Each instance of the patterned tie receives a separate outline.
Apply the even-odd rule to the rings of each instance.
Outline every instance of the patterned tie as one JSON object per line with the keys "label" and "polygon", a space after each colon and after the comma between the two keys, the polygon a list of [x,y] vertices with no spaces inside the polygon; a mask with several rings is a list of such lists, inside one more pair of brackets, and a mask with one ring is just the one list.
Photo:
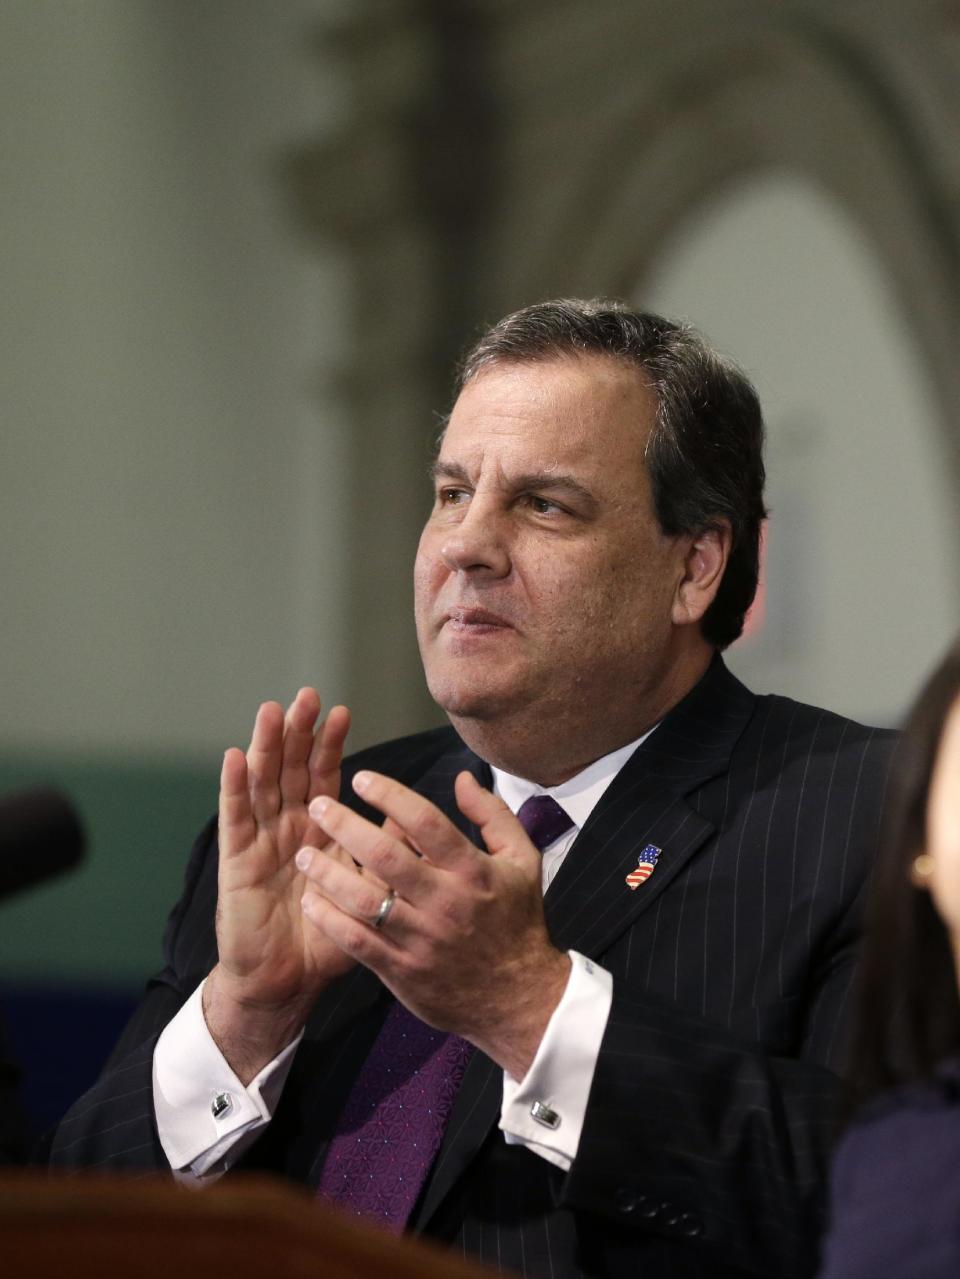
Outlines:
{"label": "patterned tie", "polygon": [[530,796],[521,806],[517,814],[518,819],[532,842],[541,852],[572,827],[574,823],[567,813],[552,797],[545,795]]}
{"label": "patterned tie", "polygon": [[[439,1149],[460,1083],[474,1048],[461,1037],[431,1028],[397,1002],[392,1007],[358,1075],[341,1114],[321,1174],[317,1193],[357,1216],[377,1219],[387,1228],[399,1233],[410,1217]],[[551,797],[534,795],[521,806],[517,816],[535,846],[541,851],[573,826],[572,820]]]}

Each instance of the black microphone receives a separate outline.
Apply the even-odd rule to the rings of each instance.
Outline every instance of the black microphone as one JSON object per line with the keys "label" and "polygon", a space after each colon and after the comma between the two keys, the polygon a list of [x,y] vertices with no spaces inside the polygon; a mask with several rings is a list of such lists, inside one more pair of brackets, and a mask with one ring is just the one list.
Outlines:
{"label": "black microphone", "polygon": [[47,880],[75,867],[83,858],[85,838],[78,814],[70,801],[60,792],[52,788],[44,787],[15,792],[0,799],[0,899]]}

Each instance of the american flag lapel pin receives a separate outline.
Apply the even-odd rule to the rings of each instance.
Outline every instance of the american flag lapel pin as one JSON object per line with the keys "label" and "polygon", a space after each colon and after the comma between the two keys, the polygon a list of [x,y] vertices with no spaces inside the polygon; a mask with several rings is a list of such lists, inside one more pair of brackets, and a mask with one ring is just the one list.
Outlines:
{"label": "american flag lapel pin", "polygon": [[639,854],[637,866],[626,877],[625,882],[631,890],[635,890],[652,875],[662,851],[659,847],[649,844]]}

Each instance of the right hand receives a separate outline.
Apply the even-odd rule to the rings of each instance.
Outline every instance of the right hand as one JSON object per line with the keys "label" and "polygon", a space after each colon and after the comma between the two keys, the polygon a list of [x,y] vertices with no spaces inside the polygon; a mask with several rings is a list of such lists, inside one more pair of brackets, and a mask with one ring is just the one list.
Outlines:
{"label": "right hand", "polygon": [[211,1032],[237,1073],[251,1076],[296,1036],[320,990],[352,967],[355,962],[304,920],[301,903],[305,883],[293,860],[303,845],[328,849],[328,855],[346,857],[310,819],[306,807],[317,795],[338,796],[343,745],[351,722],[347,708],[336,705],[316,729],[321,700],[313,688],[300,689],[285,717],[281,705],[269,701],[260,707],[247,753],[233,747],[225,753],[221,777],[219,817],[219,888],[216,925],[219,959],[204,988],[204,1012]]}

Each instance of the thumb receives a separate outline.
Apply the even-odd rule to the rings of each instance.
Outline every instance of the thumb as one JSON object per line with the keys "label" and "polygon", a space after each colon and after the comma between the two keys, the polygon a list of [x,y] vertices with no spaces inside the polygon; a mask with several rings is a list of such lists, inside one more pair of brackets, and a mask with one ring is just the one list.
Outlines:
{"label": "thumb", "polygon": [[479,827],[486,847],[491,855],[515,854],[530,855],[539,863],[540,856],[520,822],[505,803],[490,791],[481,786],[469,772],[460,772],[455,781],[455,795],[459,809],[469,820]]}

